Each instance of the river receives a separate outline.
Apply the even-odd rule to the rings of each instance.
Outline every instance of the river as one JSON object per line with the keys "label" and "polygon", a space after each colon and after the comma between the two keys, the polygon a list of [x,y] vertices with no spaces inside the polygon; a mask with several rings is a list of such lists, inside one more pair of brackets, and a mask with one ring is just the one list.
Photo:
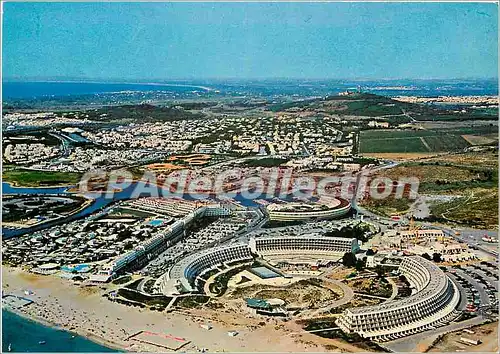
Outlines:
{"label": "river", "polygon": [[[99,211],[104,211],[116,201],[125,200],[134,198],[151,196],[180,197],[187,200],[206,199],[208,198],[215,201],[216,199],[205,194],[201,194],[197,195],[168,193],[168,196],[161,187],[152,187],[143,182],[134,182],[128,187],[120,191],[114,192],[111,197],[106,197],[105,193],[99,194],[94,193],[85,195],[87,198],[92,199],[92,203],[82,210],[70,216],[41,224],[28,228],[18,229],[2,228],[2,238],[8,238],[30,233],[45,229],[60,224],[83,218]],[[46,195],[70,193],[66,191],[74,186],[48,188],[14,187],[5,182],[2,182],[2,194],[19,195]],[[242,195],[238,194],[233,199],[243,205],[249,207],[255,207],[260,206],[253,200],[244,198]]]}

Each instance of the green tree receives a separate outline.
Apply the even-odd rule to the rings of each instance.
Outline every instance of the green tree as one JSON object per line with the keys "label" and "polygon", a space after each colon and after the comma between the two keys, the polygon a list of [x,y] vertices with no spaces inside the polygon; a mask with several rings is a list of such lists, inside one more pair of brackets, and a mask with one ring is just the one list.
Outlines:
{"label": "green tree", "polygon": [[357,260],[355,266],[356,270],[358,271],[362,271],[364,268],[366,263],[362,260]]}
{"label": "green tree", "polygon": [[385,273],[384,269],[379,265],[377,265],[374,270],[377,275],[377,278],[381,279]]}
{"label": "green tree", "polygon": [[357,262],[355,255],[351,252],[346,252],[343,256],[342,260],[342,264],[347,267],[355,267]]}
{"label": "green tree", "polygon": [[428,253],[424,253],[423,255],[422,253],[422,257],[430,261],[432,260],[432,258]]}
{"label": "green tree", "polygon": [[432,257],[432,260],[437,263],[443,262],[442,261],[441,254],[439,253],[434,253]]}

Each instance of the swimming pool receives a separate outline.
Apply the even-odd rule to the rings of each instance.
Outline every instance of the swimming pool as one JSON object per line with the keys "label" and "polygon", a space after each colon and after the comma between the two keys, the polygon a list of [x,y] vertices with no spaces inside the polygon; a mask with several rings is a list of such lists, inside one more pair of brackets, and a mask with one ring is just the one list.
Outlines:
{"label": "swimming pool", "polygon": [[71,272],[75,271],[79,273],[82,273],[87,272],[90,270],[90,266],[86,264],[78,264],[73,266],[71,265],[66,265],[61,267],[61,271],[62,270],[66,272]]}
{"label": "swimming pool", "polygon": [[150,221],[149,222],[148,224],[152,226],[159,226],[163,224],[164,222],[164,220],[160,219],[154,219]]}

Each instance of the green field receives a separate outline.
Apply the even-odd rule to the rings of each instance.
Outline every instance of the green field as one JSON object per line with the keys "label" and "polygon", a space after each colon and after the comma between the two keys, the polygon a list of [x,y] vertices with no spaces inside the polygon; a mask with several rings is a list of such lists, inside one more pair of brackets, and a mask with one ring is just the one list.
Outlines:
{"label": "green field", "polygon": [[4,171],[2,174],[3,181],[11,183],[16,186],[36,187],[41,186],[72,185],[73,185],[79,182],[81,177],[81,173],[46,171],[18,170],[14,170],[12,171]]}
{"label": "green field", "polygon": [[498,127],[482,126],[480,127],[443,129],[429,130],[374,130],[362,131],[360,134],[360,144],[359,151],[362,153],[415,153],[457,151],[462,150],[470,145],[461,135],[471,134],[472,135],[491,135]]}
{"label": "green field", "polygon": [[403,114],[402,109],[393,103],[386,103],[368,100],[362,100],[358,101],[354,101],[346,103],[347,109],[341,113],[346,114],[365,116],[374,116],[395,115],[399,115]]}

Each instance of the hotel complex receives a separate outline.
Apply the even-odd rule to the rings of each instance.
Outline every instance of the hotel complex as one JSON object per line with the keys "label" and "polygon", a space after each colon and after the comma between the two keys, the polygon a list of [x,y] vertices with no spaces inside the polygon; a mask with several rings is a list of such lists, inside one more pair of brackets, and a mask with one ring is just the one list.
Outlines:
{"label": "hotel complex", "polygon": [[351,208],[351,203],[347,200],[339,198],[333,198],[324,203],[316,203],[312,204],[306,203],[298,203],[296,202],[283,204],[279,203],[271,204],[267,206],[267,210],[270,220],[281,221],[292,221],[337,218],[343,216],[349,212]]}
{"label": "hotel complex", "polygon": [[[101,282],[106,281],[115,276],[127,270],[135,269],[144,266],[148,262],[173,244],[184,235],[186,227],[193,221],[198,218],[205,216],[226,216],[231,214],[231,210],[224,204],[210,204],[199,207],[190,209],[184,209],[183,212],[189,212],[183,219],[176,221],[162,232],[139,244],[136,248],[117,258],[112,262],[104,264],[96,275],[91,276],[90,281]],[[152,205],[148,197],[143,199],[134,201],[136,207],[142,202],[141,206],[148,205]]]}
{"label": "hotel complex", "polygon": [[183,259],[172,267],[172,269],[157,280],[155,285],[160,292],[166,295],[176,294],[196,291],[198,283],[198,277],[220,266],[232,265],[253,260],[256,256],[261,256],[266,259],[279,260],[291,263],[298,263],[317,264],[323,261],[337,261],[347,252],[356,252],[358,248],[357,238],[345,238],[327,237],[315,235],[306,235],[294,237],[274,237],[250,238],[249,243],[239,243],[226,246],[221,246],[197,252]]}
{"label": "hotel complex", "polygon": [[335,323],[346,333],[357,333],[363,337],[378,341],[386,341],[427,330],[447,324],[459,315],[455,310],[460,300],[460,295],[456,286],[437,266],[421,257],[417,256],[404,257],[398,271],[405,276],[416,292],[409,297],[399,300],[392,300],[378,305],[346,309]]}

